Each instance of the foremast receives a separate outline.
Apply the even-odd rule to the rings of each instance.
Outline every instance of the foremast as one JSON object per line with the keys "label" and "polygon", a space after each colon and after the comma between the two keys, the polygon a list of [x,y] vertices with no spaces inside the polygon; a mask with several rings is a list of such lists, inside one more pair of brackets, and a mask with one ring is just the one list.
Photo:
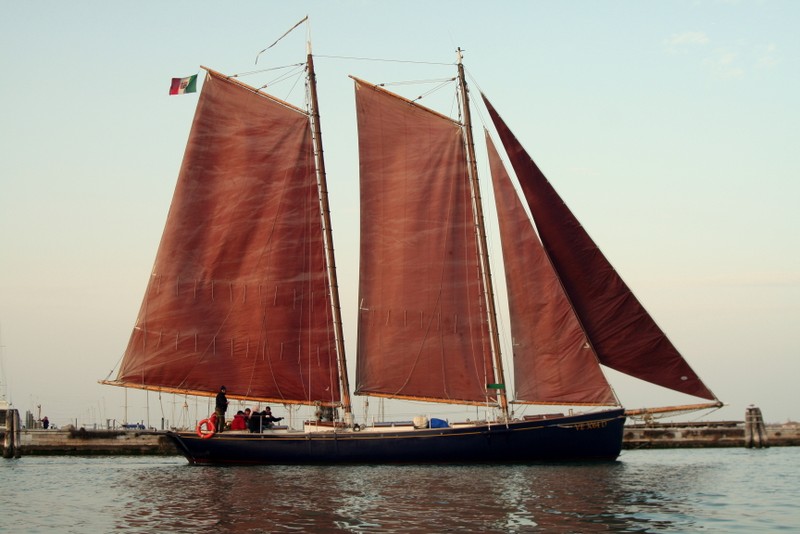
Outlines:
{"label": "foremast", "polygon": [[348,424],[352,424],[353,419],[349,384],[344,347],[343,329],[336,268],[326,175],[315,73],[310,39],[307,43],[307,70],[310,106],[310,119],[312,124],[313,138],[320,206],[323,226],[323,239],[333,319],[340,387],[341,402],[344,413],[344,421]]}
{"label": "foremast", "polygon": [[462,103],[463,123],[468,162],[468,168],[472,193],[472,204],[477,236],[479,263],[486,293],[485,299],[489,324],[490,338],[490,344],[494,368],[495,384],[487,384],[487,388],[491,388],[497,392],[497,398],[501,413],[501,421],[509,421],[508,404],[500,346],[494,295],[491,272],[488,256],[488,251],[483,212],[478,177],[467,84],[462,60],[463,56],[463,49],[457,48],[457,60],[458,80]]}

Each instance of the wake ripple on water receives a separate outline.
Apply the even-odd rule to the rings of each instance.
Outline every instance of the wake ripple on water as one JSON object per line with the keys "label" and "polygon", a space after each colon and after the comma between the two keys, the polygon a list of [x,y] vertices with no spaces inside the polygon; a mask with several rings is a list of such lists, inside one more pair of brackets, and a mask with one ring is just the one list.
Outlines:
{"label": "wake ripple on water", "polygon": [[800,530],[797,504],[800,500],[800,448],[759,450],[719,450],[627,451],[617,463],[508,466],[337,466],[211,467],[188,466],[182,458],[113,457],[109,458],[31,457],[0,462],[5,498],[0,503],[0,530],[11,532],[107,532],[118,530],[133,532],[420,532],[763,532]]}

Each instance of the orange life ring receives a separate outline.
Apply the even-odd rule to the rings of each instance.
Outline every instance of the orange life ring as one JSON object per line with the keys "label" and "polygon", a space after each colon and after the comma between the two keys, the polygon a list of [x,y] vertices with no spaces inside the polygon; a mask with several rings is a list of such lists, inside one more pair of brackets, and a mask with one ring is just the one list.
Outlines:
{"label": "orange life ring", "polygon": [[215,423],[211,419],[207,418],[200,421],[197,427],[196,431],[199,437],[206,439],[211,438],[215,433]]}

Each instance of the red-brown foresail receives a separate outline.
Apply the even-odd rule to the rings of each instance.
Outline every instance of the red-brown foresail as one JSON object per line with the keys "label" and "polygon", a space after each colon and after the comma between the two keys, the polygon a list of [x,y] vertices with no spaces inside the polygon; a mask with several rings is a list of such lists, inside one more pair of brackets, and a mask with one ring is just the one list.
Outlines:
{"label": "red-brown foresail", "polygon": [[319,202],[309,117],[300,110],[214,72],[209,72],[199,101],[168,219],[141,309],[115,382],[119,385],[212,395],[224,384],[230,396],[293,403],[335,403],[340,400],[336,354],[322,240]]}
{"label": "red-brown foresail", "polygon": [[543,174],[484,96],[484,101],[517,176],[544,248],[585,331],[602,364],[634,377],[680,392],[712,400],[717,399],[695,373],[636,298],[555,191]]}
{"label": "red-brown foresail", "polygon": [[589,344],[554,272],[496,150],[487,133],[486,138],[503,252],[512,338],[516,402],[574,405],[583,404],[607,405],[616,404],[616,399],[599,366],[597,357]]}

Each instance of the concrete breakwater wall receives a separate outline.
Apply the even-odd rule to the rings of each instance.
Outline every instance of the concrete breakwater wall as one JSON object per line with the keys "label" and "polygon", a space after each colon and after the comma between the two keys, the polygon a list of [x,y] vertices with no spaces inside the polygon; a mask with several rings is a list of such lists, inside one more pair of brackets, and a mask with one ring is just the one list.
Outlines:
{"label": "concrete breakwater wall", "polygon": [[[741,421],[718,421],[712,422],[634,424],[625,426],[623,445],[623,449],[660,448],[748,447],[747,438],[746,423]],[[773,424],[764,425],[766,438],[762,446],[800,446],[800,423],[788,423],[783,425]]]}
{"label": "concrete breakwater wall", "polygon": [[19,431],[19,452],[23,455],[167,455],[177,455],[178,451],[169,439],[157,432],[137,431],[68,429],[64,430],[53,430],[32,429]]}

